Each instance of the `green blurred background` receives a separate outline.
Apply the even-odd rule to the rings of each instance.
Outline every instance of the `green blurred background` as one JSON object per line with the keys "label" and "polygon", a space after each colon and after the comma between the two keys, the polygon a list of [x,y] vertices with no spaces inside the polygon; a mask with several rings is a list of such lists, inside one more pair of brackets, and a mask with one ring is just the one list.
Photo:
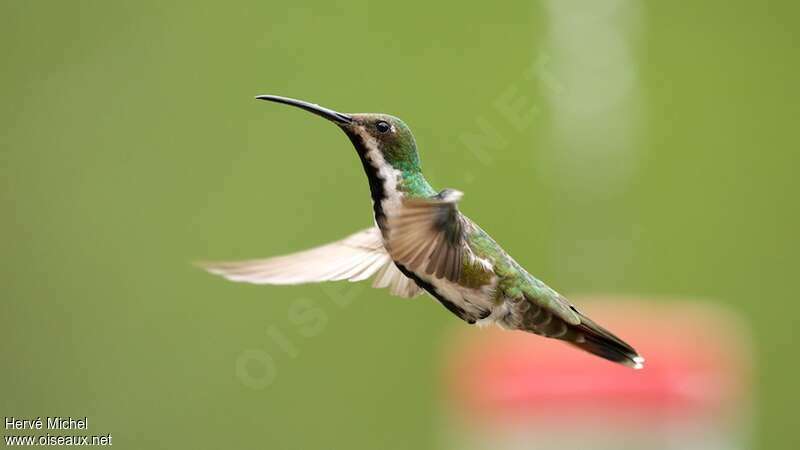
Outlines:
{"label": "green blurred background", "polygon": [[[350,143],[334,126],[308,114],[251,99],[262,92],[296,97],[348,112],[387,112],[403,117],[415,132],[426,172],[434,185],[465,190],[464,209],[533,272],[564,293],[604,293],[715,299],[751,323],[755,348],[755,446],[761,449],[796,448],[798,388],[796,272],[798,201],[798,4],[790,1],[602,2],[511,1],[500,4],[415,2],[191,2],[3,1],[0,5],[0,47],[4,59],[0,82],[0,146],[2,282],[0,412],[4,416],[89,416],[90,432],[111,433],[120,448],[431,448],[437,446],[442,338],[462,324],[432,300],[404,301],[360,285],[269,287],[230,284],[191,267],[190,260],[258,257],[286,253],[329,241],[371,224],[367,184]],[[516,122],[508,103],[534,110]],[[313,315],[313,327],[297,315]]]}

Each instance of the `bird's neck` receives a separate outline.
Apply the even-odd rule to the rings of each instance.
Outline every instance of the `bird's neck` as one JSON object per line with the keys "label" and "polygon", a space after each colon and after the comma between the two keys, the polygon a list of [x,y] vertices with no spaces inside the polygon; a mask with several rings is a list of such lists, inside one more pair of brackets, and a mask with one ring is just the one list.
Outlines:
{"label": "bird's neck", "polygon": [[403,197],[427,197],[437,194],[431,186],[418,168],[409,168],[399,169],[394,167],[385,160],[380,152],[370,149],[359,153],[364,170],[368,180],[376,222],[381,223],[387,212],[397,207]]}
{"label": "bird's neck", "polygon": [[414,171],[400,171],[400,181],[397,187],[401,194],[405,197],[419,198],[420,197],[429,197],[437,194],[434,189],[428,182],[420,170]]}
{"label": "bird's neck", "polygon": [[421,173],[419,162],[415,148],[411,149],[414,157],[402,161],[398,161],[393,164],[386,160],[376,141],[366,133],[346,133],[356,149],[368,180],[376,223],[381,224],[387,213],[398,207],[403,197],[426,197],[435,195],[435,191]]}

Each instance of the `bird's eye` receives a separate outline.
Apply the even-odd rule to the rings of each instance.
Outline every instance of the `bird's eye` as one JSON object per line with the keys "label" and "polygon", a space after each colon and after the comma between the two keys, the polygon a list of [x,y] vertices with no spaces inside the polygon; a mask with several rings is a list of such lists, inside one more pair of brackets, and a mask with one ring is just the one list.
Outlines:
{"label": "bird's eye", "polygon": [[390,130],[391,127],[387,122],[383,121],[379,121],[376,125],[377,130],[382,133],[385,133]]}

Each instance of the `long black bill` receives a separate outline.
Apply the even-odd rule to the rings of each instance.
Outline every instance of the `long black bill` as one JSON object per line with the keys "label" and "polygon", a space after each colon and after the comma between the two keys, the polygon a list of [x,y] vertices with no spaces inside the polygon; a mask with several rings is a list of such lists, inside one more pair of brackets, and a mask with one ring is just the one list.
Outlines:
{"label": "long black bill", "polygon": [[297,107],[327,119],[339,124],[348,124],[352,122],[351,116],[328,109],[315,104],[299,100],[279,96],[269,95],[260,95],[255,97],[256,99],[270,101],[280,103]]}

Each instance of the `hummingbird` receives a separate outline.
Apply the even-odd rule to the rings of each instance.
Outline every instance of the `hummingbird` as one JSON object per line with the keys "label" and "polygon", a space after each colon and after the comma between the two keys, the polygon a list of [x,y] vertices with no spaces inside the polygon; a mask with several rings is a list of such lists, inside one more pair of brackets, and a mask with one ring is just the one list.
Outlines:
{"label": "hummingbird", "polygon": [[202,263],[204,269],[233,281],[259,284],[286,285],[343,280],[355,282],[373,278],[372,287],[387,288],[392,295],[409,299],[426,293],[467,324],[487,325],[493,323],[505,329],[523,331],[563,341],[597,356],[636,369],[643,368],[644,359],[630,345],[590,319],[563,296],[529,273],[483,230],[457,209],[463,193],[453,189],[435,190],[424,177],[415,139],[409,127],[399,118],[387,114],[365,113],[352,114],[338,112],[309,102],[273,95],[258,95],[256,99],[293,106],[326,119],[340,128],[354,146],[368,181],[375,225],[334,242],[292,254],[265,259]]}

